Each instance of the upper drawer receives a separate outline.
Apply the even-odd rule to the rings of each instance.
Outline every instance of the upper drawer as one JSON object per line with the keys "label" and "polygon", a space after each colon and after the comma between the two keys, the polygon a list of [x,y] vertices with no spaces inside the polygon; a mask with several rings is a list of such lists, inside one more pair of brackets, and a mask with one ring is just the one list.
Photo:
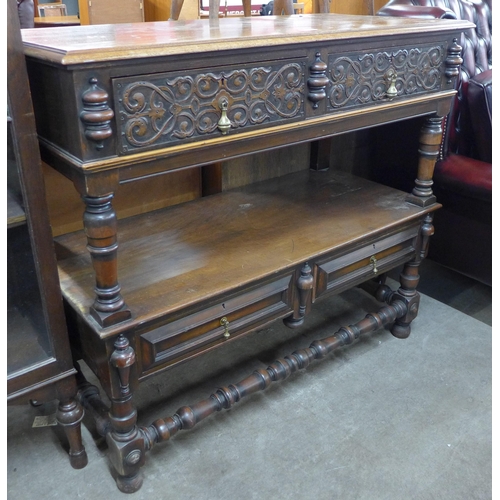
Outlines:
{"label": "upper drawer", "polygon": [[220,118],[228,117],[226,122],[231,132],[284,123],[304,119],[304,98],[306,71],[305,61],[292,61],[278,61],[212,70],[208,69],[188,72],[177,72],[159,73],[130,77],[116,78],[112,81],[119,140],[118,154],[128,154],[147,149],[166,147],[180,142],[192,141],[214,137],[227,133]]}
{"label": "upper drawer", "polygon": [[408,46],[395,49],[381,50],[372,52],[338,53],[330,54],[328,58],[328,70],[327,108],[329,112],[351,107],[367,105],[391,96],[388,90],[392,88],[394,93],[393,97],[411,95],[441,90],[445,67],[444,63],[447,56],[447,50],[444,45],[434,44],[425,46]]}

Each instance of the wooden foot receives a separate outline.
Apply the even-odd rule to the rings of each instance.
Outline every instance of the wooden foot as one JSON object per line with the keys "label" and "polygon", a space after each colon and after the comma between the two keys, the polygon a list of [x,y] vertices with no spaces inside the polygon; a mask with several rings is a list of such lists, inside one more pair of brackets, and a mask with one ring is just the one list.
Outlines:
{"label": "wooden foot", "polygon": [[60,401],[57,412],[57,420],[64,430],[70,446],[69,453],[70,464],[75,469],[82,469],[87,465],[88,461],[86,452],[82,442],[81,431],[81,422],[84,416],[84,412],[81,406],[76,400],[68,399],[69,400]]}
{"label": "wooden foot", "polygon": [[393,292],[387,285],[383,284],[377,289],[375,296],[379,301],[391,304],[395,301],[399,301],[405,304],[407,311],[405,315],[398,318],[392,327],[391,332],[396,338],[405,339],[410,335],[411,331],[410,324],[415,319],[418,314],[420,299],[420,295],[416,290],[420,280],[419,269],[420,264],[427,254],[430,236],[435,232],[432,223],[433,218],[431,214],[427,214],[423,220],[418,240],[416,244],[416,255],[412,261],[406,263],[400,276],[400,287],[397,292]]}

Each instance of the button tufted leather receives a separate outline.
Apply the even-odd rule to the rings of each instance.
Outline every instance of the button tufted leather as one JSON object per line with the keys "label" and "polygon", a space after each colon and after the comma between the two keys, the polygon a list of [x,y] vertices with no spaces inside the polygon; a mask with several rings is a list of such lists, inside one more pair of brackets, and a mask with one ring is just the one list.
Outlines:
{"label": "button tufted leather", "polygon": [[444,265],[491,285],[492,259],[491,255],[492,233],[491,221],[492,205],[492,84],[492,0],[391,0],[376,15],[385,16],[432,18],[453,18],[471,21],[476,27],[463,33],[459,42],[462,47],[463,62],[456,83],[457,94],[450,113],[444,121],[444,132],[441,157],[436,165],[434,177],[434,191],[443,208],[435,215],[436,232],[429,250],[429,257]]}
{"label": "button tufted leather", "polygon": [[461,74],[457,81],[457,97],[446,124],[446,149],[454,153],[477,157],[476,148],[473,139],[473,133],[467,100],[469,80],[482,72],[492,68],[492,13],[491,0],[391,0],[383,8],[378,11],[377,15],[385,16],[414,17],[428,18],[433,17],[463,19],[473,22],[477,27],[463,33],[459,42],[462,47],[463,63],[461,67]]}

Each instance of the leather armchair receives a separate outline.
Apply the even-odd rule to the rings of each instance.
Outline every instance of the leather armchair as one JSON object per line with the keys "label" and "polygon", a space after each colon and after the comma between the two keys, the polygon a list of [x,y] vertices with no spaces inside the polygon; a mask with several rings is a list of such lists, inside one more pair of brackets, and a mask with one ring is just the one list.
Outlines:
{"label": "leather armchair", "polygon": [[450,268],[490,285],[492,280],[492,104],[492,0],[391,0],[376,13],[381,16],[417,17],[424,18],[454,18],[472,21],[477,27],[464,33],[460,41],[463,61],[457,83],[457,94],[450,113],[445,119],[443,125],[444,131],[440,157],[436,165],[433,190],[443,207],[435,216],[436,231],[429,249],[429,258]]}

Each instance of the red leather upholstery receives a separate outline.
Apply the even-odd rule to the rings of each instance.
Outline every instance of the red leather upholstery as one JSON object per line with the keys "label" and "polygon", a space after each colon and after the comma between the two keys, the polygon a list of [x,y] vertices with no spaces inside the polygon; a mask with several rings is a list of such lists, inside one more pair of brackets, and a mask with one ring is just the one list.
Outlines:
{"label": "red leather upholstery", "polygon": [[435,217],[436,232],[428,255],[435,260],[491,285],[491,260],[492,141],[491,137],[492,109],[492,0],[391,0],[376,15],[385,16],[432,18],[452,18],[469,20],[477,26],[463,33],[459,42],[462,47],[463,62],[456,84],[457,94],[450,113],[444,121],[442,156],[436,165],[434,180],[434,191],[443,208]]}

